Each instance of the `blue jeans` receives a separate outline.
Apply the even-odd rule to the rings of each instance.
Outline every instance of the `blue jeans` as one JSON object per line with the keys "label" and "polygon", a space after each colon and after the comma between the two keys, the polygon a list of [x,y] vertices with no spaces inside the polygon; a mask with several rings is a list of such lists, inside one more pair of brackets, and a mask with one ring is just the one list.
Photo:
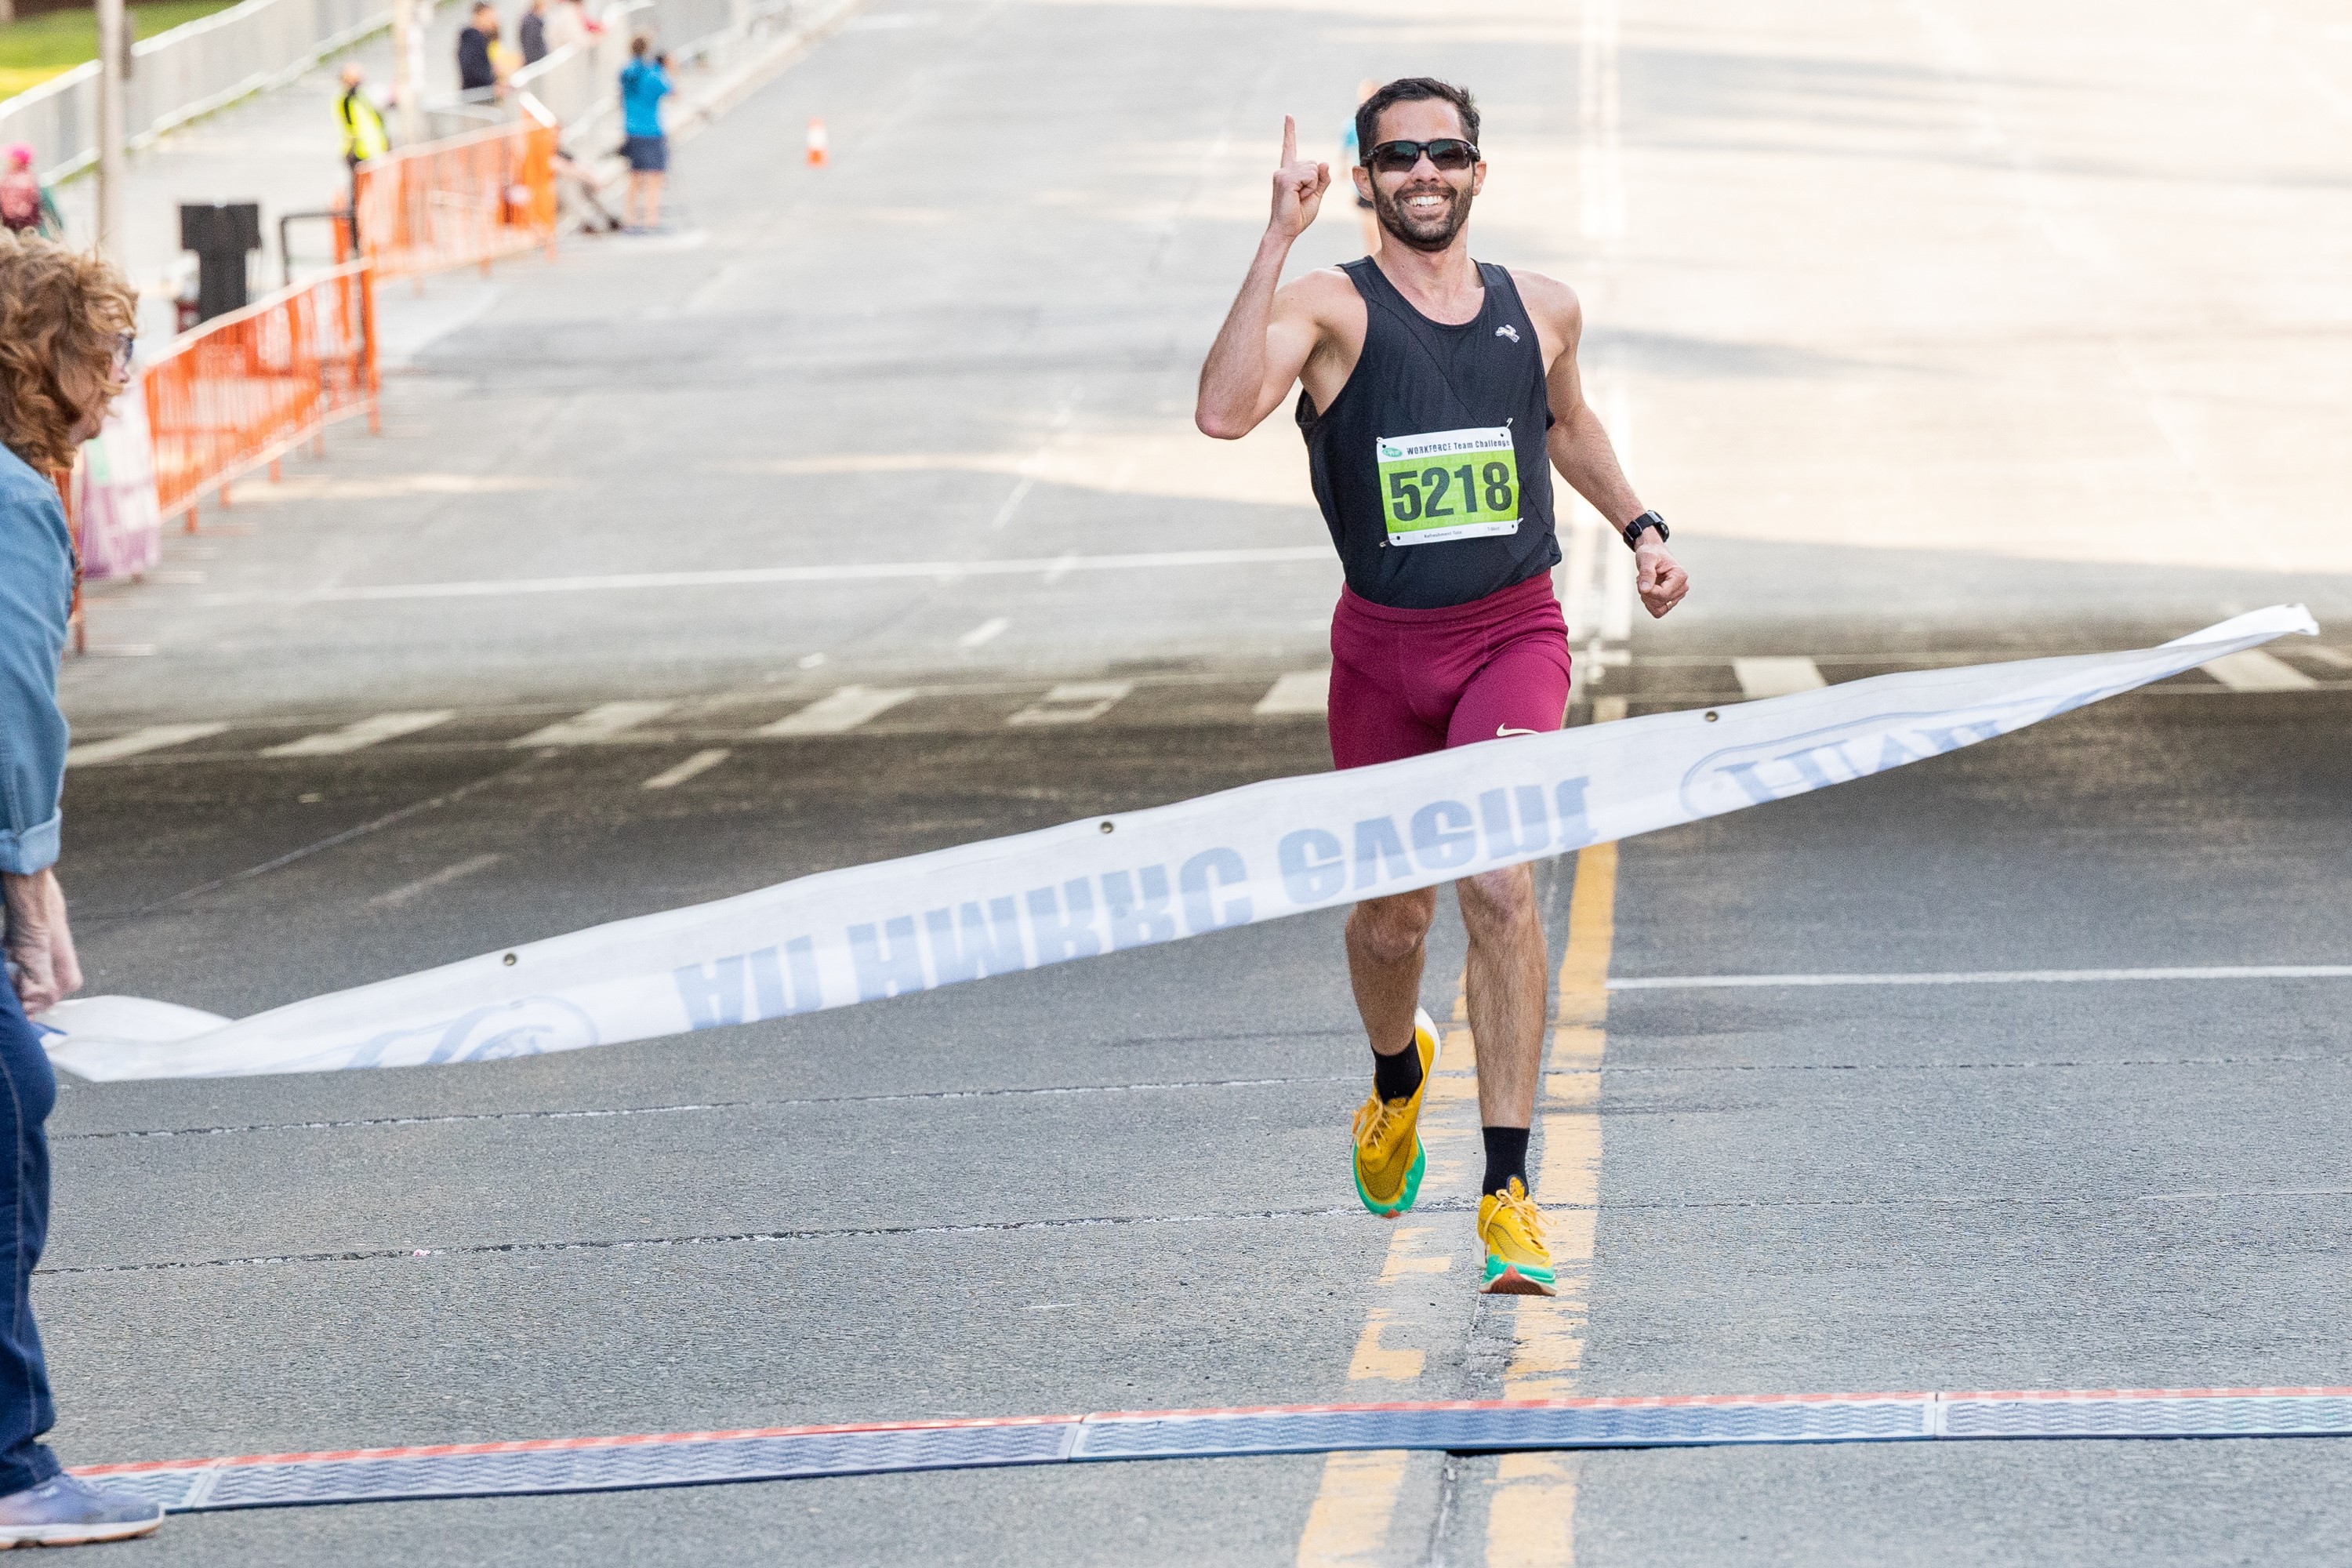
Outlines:
{"label": "blue jeans", "polygon": [[56,1101],[57,1080],[37,1032],[26,1020],[12,985],[0,977],[0,1158],[6,1161],[5,1176],[0,1183],[0,1496],[39,1485],[60,1471],[59,1460],[37,1438],[56,1424],[41,1342],[31,1308],[28,1288],[46,1240],[49,1203],[49,1160],[44,1124]]}

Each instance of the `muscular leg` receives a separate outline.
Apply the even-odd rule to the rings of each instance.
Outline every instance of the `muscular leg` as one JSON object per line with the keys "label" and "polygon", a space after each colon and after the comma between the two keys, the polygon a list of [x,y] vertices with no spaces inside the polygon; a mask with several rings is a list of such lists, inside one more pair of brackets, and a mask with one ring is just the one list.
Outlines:
{"label": "muscular leg", "polygon": [[1486,1127],[1529,1128],[1540,1061],[1548,992],[1545,942],[1535,902],[1530,868],[1523,865],[1461,879],[1455,885],[1469,942],[1465,988],[1469,1020],[1475,1047],[1481,1120]]}
{"label": "muscular leg", "polygon": [[[1435,890],[1424,890],[1364,900],[1351,910],[1346,928],[1346,946],[1354,996],[1375,1053],[1394,1055],[1412,1046],[1425,954],[1424,939],[1434,914]],[[1539,987],[1541,953],[1538,948],[1538,963]]]}

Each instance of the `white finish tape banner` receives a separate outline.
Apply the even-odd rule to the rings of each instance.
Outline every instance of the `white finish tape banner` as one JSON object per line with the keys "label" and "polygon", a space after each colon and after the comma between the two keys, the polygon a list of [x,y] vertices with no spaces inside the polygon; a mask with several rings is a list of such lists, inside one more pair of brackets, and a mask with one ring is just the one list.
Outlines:
{"label": "white finish tape banner", "polygon": [[2317,632],[2302,606],[2278,606],[2241,616],[2154,649],[1888,675],[1764,700],[1480,743],[1378,767],[1266,782],[1177,804],[803,878],[726,900],[627,920],[229,1020],[161,1003],[110,996],[62,1004],[47,1016],[54,1060],[85,1079],[108,1079],[284,1073],[491,1060],[656,1037],[871,1001],[1402,892],[1810,792],[1977,743],[2292,632]]}

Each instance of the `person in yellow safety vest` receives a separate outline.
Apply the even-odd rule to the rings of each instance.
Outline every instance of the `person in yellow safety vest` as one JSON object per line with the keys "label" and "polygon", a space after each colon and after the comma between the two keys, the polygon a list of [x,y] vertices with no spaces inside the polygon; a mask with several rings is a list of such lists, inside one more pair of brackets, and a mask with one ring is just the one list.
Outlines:
{"label": "person in yellow safety vest", "polygon": [[359,231],[357,172],[361,164],[389,151],[389,137],[381,110],[362,89],[364,72],[355,62],[345,67],[341,77],[344,90],[337,100],[336,111],[342,132],[342,150],[351,176],[351,232],[354,250],[358,249]]}

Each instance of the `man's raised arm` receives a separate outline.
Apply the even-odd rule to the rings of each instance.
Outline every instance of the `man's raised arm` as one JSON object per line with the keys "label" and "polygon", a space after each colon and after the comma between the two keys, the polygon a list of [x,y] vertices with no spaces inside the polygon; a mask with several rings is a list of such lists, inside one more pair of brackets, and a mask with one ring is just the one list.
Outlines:
{"label": "man's raised arm", "polygon": [[1317,345],[1319,330],[1302,300],[1277,288],[1289,248],[1314,220],[1331,177],[1328,164],[1298,159],[1294,119],[1285,117],[1281,167],[1274,176],[1271,220],[1236,299],[1202,369],[1195,423],[1204,434],[1224,440],[1244,437],[1281,404]]}

